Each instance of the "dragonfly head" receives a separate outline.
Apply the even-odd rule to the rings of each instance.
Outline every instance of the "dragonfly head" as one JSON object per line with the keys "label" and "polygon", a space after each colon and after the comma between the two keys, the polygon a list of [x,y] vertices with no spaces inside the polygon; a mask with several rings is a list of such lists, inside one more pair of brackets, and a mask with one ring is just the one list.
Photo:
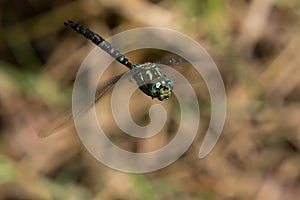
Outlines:
{"label": "dragonfly head", "polygon": [[151,92],[151,96],[155,98],[155,97],[159,99],[161,101],[168,99],[171,95],[173,87],[173,81],[167,77],[163,77],[156,80],[151,83],[150,92]]}

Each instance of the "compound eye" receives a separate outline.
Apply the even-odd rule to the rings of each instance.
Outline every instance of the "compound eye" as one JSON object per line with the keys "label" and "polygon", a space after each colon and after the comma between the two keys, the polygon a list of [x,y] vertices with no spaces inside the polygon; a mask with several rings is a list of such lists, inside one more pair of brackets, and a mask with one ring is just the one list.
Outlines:
{"label": "compound eye", "polygon": [[172,89],[173,89],[173,83],[170,79],[170,81],[167,81],[167,85]]}
{"label": "compound eye", "polygon": [[163,86],[161,89],[161,93],[168,93],[170,91],[170,87],[168,86]]}
{"label": "compound eye", "polygon": [[153,84],[151,88],[151,92],[156,95],[159,91],[161,87],[161,83],[160,82],[156,82],[158,83]]}

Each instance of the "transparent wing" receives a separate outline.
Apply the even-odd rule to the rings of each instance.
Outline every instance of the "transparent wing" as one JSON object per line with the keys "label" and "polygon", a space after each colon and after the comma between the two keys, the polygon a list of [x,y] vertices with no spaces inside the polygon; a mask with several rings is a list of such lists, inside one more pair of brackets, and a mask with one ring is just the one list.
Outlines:
{"label": "transparent wing", "polygon": [[104,85],[101,85],[98,87],[97,88],[95,96],[95,98],[94,102],[91,102],[88,106],[84,107],[77,112],[73,117],[75,118],[83,114],[90,109],[93,105],[93,104],[98,102],[103,96],[108,91],[122,78],[128,78],[141,71],[143,69],[136,67],[138,68],[134,68],[127,72],[126,72],[114,77],[106,82]]}
{"label": "transparent wing", "polygon": [[[172,71],[168,70],[168,66],[172,68],[181,74],[184,75],[193,86],[200,85],[204,85],[204,82],[201,76],[198,71],[194,68],[192,64],[186,60],[180,57],[177,57],[173,58],[165,59],[155,62],[162,72],[172,79],[176,88],[176,85],[180,85],[184,84],[180,82],[174,77],[175,75]],[[201,63],[206,62],[204,61],[197,61]]]}
{"label": "transparent wing", "polygon": [[63,114],[57,118],[56,118],[47,125],[48,126],[42,129],[44,130],[39,131],[38,136],[42,138],[47,137],[58,132],[62,129],[73,124],[73,117],[78,117],[79,116],[87,111],[92,107],[94,103],[98,102],[106,93],[108,91],[115,85],[120,78],[128,77],[131,73],[126,72],[114,77],[106,82],[105,84],[98,86],[96,91],[95,98],[94,102],[92,102],[87,106],[83,108],[79,109],[79,111],[73,116],[72,111],[73,110],[69,109]]}
{"label": "transparent wing", "polygon": [[93,106],[93,104],[98,102],[106,93],[108,91],[123,77],[128,77],[129,73],[127,72],[121,74],[116,76],[109,80],[103,85],[98,86],[96,92],[94,102],[92,102],[88,105],[78,110],[73,118],[76,118],[85,113]]}
{"label": "transparent wing", "polygon": [[182,58],[178,57],[177,58],[173,58],[165,59],[155,62],[155,63],[159,64],[170,65],[174,65],[184,63],[188,63],[187,61]]}

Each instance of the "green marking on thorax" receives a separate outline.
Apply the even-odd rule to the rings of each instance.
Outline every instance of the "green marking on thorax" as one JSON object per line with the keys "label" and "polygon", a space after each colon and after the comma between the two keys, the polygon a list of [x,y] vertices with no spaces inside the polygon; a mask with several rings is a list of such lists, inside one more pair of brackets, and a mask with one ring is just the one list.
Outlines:
{"label": "green marking on thorax", "polygon": [[159,69],[156,67],[155,69],[159,76],[163,76],[162,75]]}
{"label": "green marking on thorax", "polygon": [[147,70],[146,72],[146,76],[147,74],[152,82],[153,75],[152,77],[152,74],[150,70]]}

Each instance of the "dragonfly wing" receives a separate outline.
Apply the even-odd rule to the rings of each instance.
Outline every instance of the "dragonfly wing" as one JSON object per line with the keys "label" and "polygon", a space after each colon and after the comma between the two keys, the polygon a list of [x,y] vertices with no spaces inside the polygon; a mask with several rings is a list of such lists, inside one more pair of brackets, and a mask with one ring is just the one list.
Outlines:
{"label": "dragonfly wing", "polygon": [[81,108],[77,111],[74,117],[75,118],[76,118],[87,112],[93,105],[93,104],[98,102],[104,95],[108,91],[123,77],[125,73],[127,72],[123,73],[114,77],[106,82],[105,83],[104,85],[101,85],[97,87],[95,97],[94,102],[90,102],[88,105]]}
{"label": "dragonfly wing", "polygon": [[95,98],[94,102],[92,102],[87,106],[80,109],[73,117],[72,110],[70,109],[61,116],[51,121],[47,127],[42,130],[38,132],[38,136],[42,138],[44,138],[56,133],[57,133],[62,129],[66,128],[68,126],[72,125],[73,120],[74,116],[75,118],[83,114],[87,111],[92,107],[94,103],[98,102],[104,95],[107,91],[108,91],[123,77],[127,77],[131,74],[128,72],[126,72],[114,77],[106,82],[105,84],[98,86],[96,91]]}
{"label": "dragonfly wing", "polygon": [[158,64],[169,65],[174,65],[182,63],[187,63],[187,61],[179,57],[178,58],[164,59],[156,62],[154,62]]}
{"label": "dragonfly wing", "polygon": [[116,76],[109,80],[103,85],[98,87],[96,91],[95,98],[95,103],[99,101],[100,97],[101,99],[105,93],[109,90],[120,80],[123,75],[127,73],[128,72],[126,72],[121,74],[117,76]]}
{"label": "dragonfly wing", "polygon": [[161,72],[170,78],[174,83],[174,87],[178,86],[179,85],[184,85],[187,83],[183,83],[179,76],[177,75],[178,73],[182,75],[188,80],[189,84],[194,85],[192,86],[201,85],[205,85],[202,77],[200,73],[194,68],[192,64],[180,58],[176,59],[163,60],[163,61],[156,62],[157,66],[161,69]]}
{"label": "dragonfly wing", "polygon": [[[55,133],[57,133],[61,130],[71,125],[72,125],[72,116],[70,115],[63,115],[63,117],[60,116],[60,117],[53,119],[55,120],[50,121],[50,123],[45,126],[42,130],[38,131],[38,137],[43,138],[47,137]],[[70,111],[69,111],[66,113],[70,113]]]}

